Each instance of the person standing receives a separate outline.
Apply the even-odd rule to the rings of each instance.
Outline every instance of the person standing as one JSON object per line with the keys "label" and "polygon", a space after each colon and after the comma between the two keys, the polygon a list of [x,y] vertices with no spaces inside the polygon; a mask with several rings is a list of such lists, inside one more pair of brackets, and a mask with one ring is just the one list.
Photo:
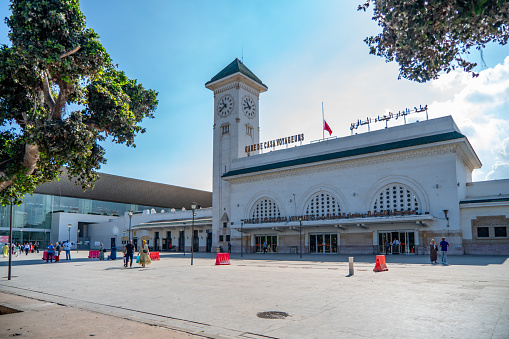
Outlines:
{"label": "person standing", "polygon": [[385,254],[387,255],[391,253],[389,253],[390,245],[390,244],[388,240],[385,240],[384,244],[385,250]]}
{"label": "person standing", "polygon": [[231,254],[231,244],[232,243],[228,242],[228,253]]}
{"label": "person standing", "polygon": [[447,264],[447,252],[449,245],[449,244],[445,239],[445,237],[442,237],[442,242],[441,240],[440,245],[442,253],[441,260],[442,264]]}
{"label": "person standing", "polygon": [[9,247],[6,242],[2,248],[3,256],[6,257],[8,256],[9,248]]}
{"label": "person standing", "polygon": [[430,245],[430,260],[432,264],[437,264],[438,248],[438,247],[436,244],[434,239],[432,239]]}
{"label": "person standing", "polygon": [[26,255],[28,255],[28,254],[30,247],[29,243],[25,243],[24,246],[24,250]]}
{"label": "person standing", "polygon": [[263,249],[265,255],[267,252],[267,248],[268,246],[266,241],[264,241],[263,245]]}
{"label": "person standing", "polygon": [[61,246],[58,241],[57,243],[56,241],[55,247],[55,251],[54,255],[55,259],[55,262],[59,262],[59,258],[61,250]]}
{"label": "person standing", "polygon": [[64,249],[66,253],[66,260],[71,260],[71,244],[69,240],[64,244]]}
{"label": "person standing", "polygon": [[104,254],[105,250],[103,245],[101,242],[99,252],[99,260],[104,260]]}
{"label": "person standing", "polygon": [[49,259],[51,263],[52,261],[53,263],[53,258],[54,248],[51,242],[49,242],[47,248],[46,264],[47,263]]}
{"label": "person standing", "polygon": [[393,253],[400,253],[400,247],[401,243],[400,243],[399,239],[395,238],[397,239],[394,239],[392,243],[393,249]]}
{"label": "person standing", "polygon": [[143,267],[144,267],[151,264],[150,253],[148,247],[147,243],[146,245],[146,240],[143,240],[141,250],[139,254],[139,264]]}
{"label": "person standing", "polygon": [[133,257],[133,256],[135,249],[134,245],[132,244],[132,240],[129,240],[129,242],[125,247],[125,261],[124,266],[127,267],[129,263],[129,267],[132,267]]}

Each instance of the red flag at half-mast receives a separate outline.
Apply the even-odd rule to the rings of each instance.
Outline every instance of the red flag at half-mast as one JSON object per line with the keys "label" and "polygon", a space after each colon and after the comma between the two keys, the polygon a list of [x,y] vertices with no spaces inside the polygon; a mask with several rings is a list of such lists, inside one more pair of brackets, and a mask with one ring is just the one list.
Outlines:
{"label": "red flag at half-mast", "polygon": [[324,130],[330,133],[328,134],[330,135],[332,134],[332,130],[331,129],[325,120],[324,121]]}

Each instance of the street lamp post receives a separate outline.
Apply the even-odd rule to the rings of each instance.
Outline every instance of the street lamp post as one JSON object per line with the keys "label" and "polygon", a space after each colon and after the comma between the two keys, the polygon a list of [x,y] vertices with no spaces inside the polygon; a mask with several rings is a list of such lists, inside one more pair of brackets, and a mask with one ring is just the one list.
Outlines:
{"label": "street lamp post", "polygon": [[21,234],[21,241],[20,242],[22,246],[23,243],[23,227],[20,228]]}
{"label": "street lamp post", "polygon": [[183,255],[185,258],[185,252],[186,236],[186,224],[184,221],[183,225],[184,229],[183,238],[183,247],[182,245],[183,251]]}
{"label": "street lamp post", "polygon": [[302,217],[299,216],[298,218],[300,226],[299,231],[299,241],[300,247],[299,251],[300,255],[300,258],[302,258]]}
{"label": "street lamp post", "polygon": [[244,219],[241,219],[241,257],[243,257],[243,229]]}
{"label": "street lamp post", "polygon": [[191,265],[193,265],[194,247],[194,223],[195,211],[197,206],[196,202],[192,202],[191,204],[192,214],[192,223],[191,242]]}
{"label": "street lamp post", "polygon": [[129,243],[131,240],[131,223],[133,212],[131,209],[128,213],[129,217]]}
{"label": "street lamp post", "polygon": [[77,253],[79,253],[79,226],[78,224],[77,231],[77,239],[76,241]]}
{"label": "street lamp post", "polygon": [[11,280],[11,273],[12,253],[12,243],[13,245],[12,238],[13,216],[13,199],[11,196],[10,201],[10,219],[9,238],[9,253],[8,272],[8,280]]}
{"label": "street lamp post", "polygon": [[72,225],[70,224],[68,224],[68,231],[69,235],[68,240],[70,243],[70,233]]}

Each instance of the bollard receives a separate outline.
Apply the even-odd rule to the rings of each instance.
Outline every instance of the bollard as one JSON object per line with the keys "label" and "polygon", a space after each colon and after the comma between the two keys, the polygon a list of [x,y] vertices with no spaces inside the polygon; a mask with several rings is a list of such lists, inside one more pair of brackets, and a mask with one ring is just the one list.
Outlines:
{"label": "bollard", "polygon": [[353,261],[353,257],[349,257],[349,275],[352,276],[354,275],[354,268]]}

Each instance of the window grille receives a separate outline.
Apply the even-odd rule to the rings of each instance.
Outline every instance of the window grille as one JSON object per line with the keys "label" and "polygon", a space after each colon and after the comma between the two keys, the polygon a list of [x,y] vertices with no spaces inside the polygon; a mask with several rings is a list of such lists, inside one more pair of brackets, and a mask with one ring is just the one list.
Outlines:
{"label": "window grille", "polygon": [[372,204],[374,213],[387,210],[400,211],[415,211],[419,212],[421,208],[419,196],[409,187],[401,184],[391,184],[384,187],[376,193]]}
{"label": "window grille", "polygon": [[281,216],[280,211],[275,201],[269,198],[262,198],[256,202],[252,210],[251,215],[253,219],[260,218],[276,218]]}
{"label": "window grille", "polygon": [[223,124],[225,125],[221,125],[221,133],[222,135],[229,134],[230,130],[230,124]]}
{"label": "window grille", "polygon": [[246,134],[250,136],[253,136],[254,128],[251,126],[247,124],[246,125]]}
{"label": "window grille", "polygon": [[314,215],[319,217],[323,217],[329,215],[339,215],[341,211],[340,206],[335,197],[330,194],[326,192],[321,192],[316,194],[309,200],[307,205],[305,209],[305,215]]}

